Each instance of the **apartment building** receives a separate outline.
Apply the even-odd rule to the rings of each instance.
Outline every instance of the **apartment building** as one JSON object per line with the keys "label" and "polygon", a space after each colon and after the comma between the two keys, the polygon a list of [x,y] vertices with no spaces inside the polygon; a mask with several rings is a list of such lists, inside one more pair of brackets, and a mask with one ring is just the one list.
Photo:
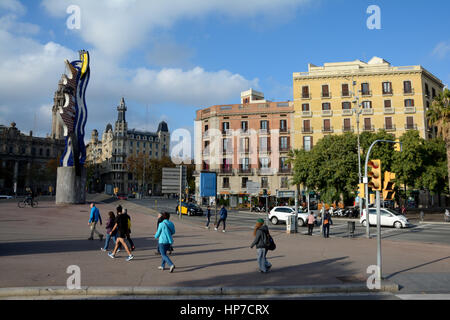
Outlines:
{"label": "apartment building", "polygon": [[288,163],[288,153],[292,146],[291,131],[293,123],[294,105],[291,101],[273,102],[265,100],[263,93],[251,89],[241,93],[241,104],[217,105],[196,111],[196,192],[198,196],[199,188],[199,172],[204,171],[218,173],[217,190],[219,197],[230,199],[231,206],[248,204],[249,196],[246,184],[250,181],[259,183],[261,196],[265,188],[270,197],[291,197],[289,191],[296,190],[289,184],[292,177],[291,167]]}
{"label": "apartment building", "polygon": [[427,125],[426,112],[435,96],[441,92],[444,86],[442,81],[420,66],[403,66],[395,67],[383,59],[374,56],[368,63],[358,60],[350,62],[326,63],[322,66],[308,65],[308,72],[293,73],[293,90],[295,114],[294,119],[295,141],[294,148],[310,150],[317,141],[328,134],[341,134],[347,132],[361,132],[368,131],[373,132],[383,129],[398,137],[408,130],[418,130],[423,138],[431,138],[435,132]]}

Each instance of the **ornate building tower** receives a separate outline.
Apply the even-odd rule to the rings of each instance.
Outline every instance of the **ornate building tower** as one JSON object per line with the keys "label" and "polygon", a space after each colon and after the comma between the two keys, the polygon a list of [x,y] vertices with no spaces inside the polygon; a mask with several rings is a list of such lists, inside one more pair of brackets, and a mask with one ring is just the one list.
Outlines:
{"label": "ornate building tower", "polygon": [[126,136],[127,130],[127,124],[125,116],[127,109],[124,99],[122,96],[120,103],[120,104],[117,108],[118,114],[118,118],[115,124],[115,133],[119,136]]}
{"label": "ornate building tower", "polygon": [[56,139],[63,139],[64,135],[62,121],[61,117],[58,114],[59,110],[58,108],[63,106],[65,101],[64,97],[63,86],[62,80],[60,80],[58,84],[58,88],[55,92],[54,97],[54,103],[52,109],[52,125],[51,138]]}

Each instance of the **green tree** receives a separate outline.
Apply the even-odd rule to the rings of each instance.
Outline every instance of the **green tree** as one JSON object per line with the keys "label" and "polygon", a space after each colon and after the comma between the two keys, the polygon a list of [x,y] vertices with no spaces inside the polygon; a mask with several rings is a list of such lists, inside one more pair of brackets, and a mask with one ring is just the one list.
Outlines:
{"label": "green tree", "polygon": [[[447,176],[449,180],[450,178],[450,127],[449,123],[450,115],[450,90],[447,88],[437,96],[428,110],[426,114],[430,127],[436,127],[438,135],[444,140],[446,149],[447,165]],[[450,180],[449,181],[449,187],[450,185]]]}

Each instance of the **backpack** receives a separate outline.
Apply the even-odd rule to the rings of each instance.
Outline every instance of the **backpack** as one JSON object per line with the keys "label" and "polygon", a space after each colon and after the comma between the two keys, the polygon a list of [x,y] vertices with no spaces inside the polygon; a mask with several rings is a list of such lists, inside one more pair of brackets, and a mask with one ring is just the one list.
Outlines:
{"label": "backpack", "polygon": [[269,250],[272,251],[276,249],[276,245],[273,239],[269,233],[267,232],[263,232],[264,240],[265,247]]}

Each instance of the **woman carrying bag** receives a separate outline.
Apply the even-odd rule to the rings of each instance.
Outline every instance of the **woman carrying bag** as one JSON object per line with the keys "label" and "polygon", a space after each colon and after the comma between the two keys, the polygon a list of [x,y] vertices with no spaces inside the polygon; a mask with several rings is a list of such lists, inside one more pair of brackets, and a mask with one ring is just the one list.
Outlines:
{"label": "woman carrying bag", "polygon": [[268,250],[275,250],[275,244],[272,238],[269,233],[268,227],[264,223],[264,219],[258,219],[253,233],[255,238],[251,246],[252,249],[256,244],[257,252],[257,259],[260,272],[265,273],[269,271],[272,266],[272,264],[268,262],[266,256]]}

